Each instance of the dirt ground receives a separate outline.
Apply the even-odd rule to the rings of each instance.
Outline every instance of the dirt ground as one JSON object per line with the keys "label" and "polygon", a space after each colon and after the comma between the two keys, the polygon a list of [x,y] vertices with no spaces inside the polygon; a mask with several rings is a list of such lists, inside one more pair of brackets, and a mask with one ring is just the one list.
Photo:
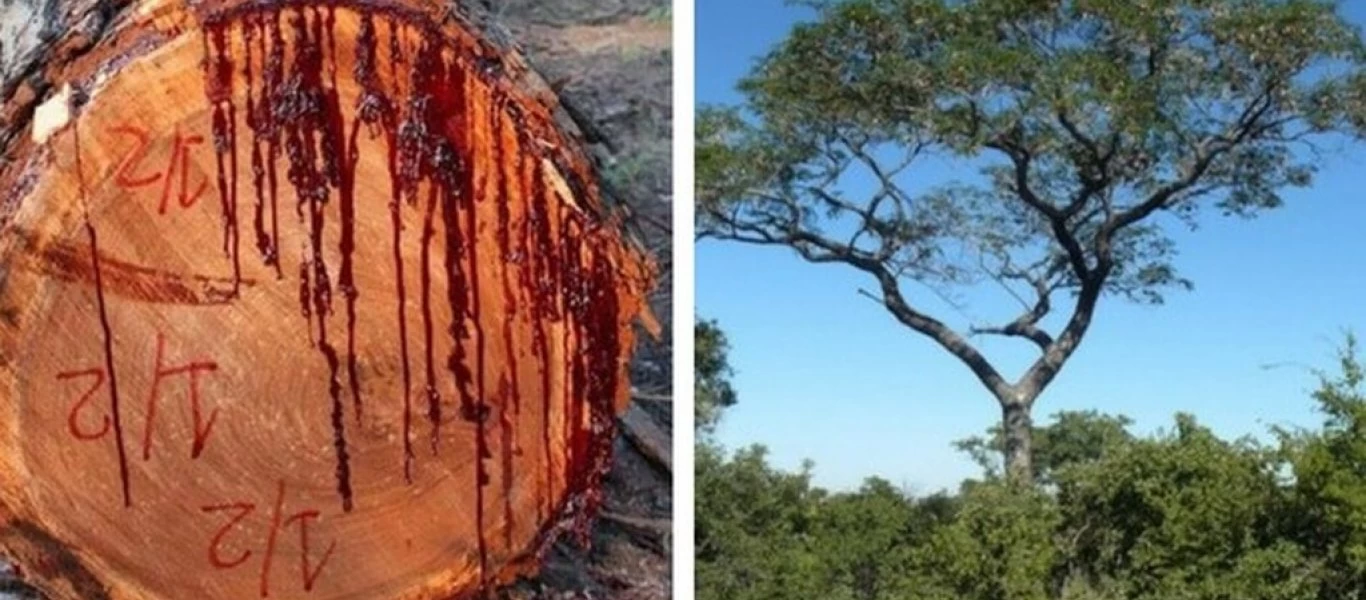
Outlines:
{"label": "dirt ground", "polygon": [[[535,66],[572,108],[601,161],[603,177],[614,197],[632,211],[635,231],[659,262],[661,280],[651,305],[665,332],[659,341],[644,336],[633,366],[638,408],[658,429],[663,447],[668,448],[671,429],[671,199],[671,16],[669,0],[463,0],[481,3],[526,51]],[[541,574],[499,593],[506,600],[539,599],[553,600],[592,599],[653,600],[671,598],[671,473],[620,435],[614,467],[606,482],[604,514],[593,531],[591,549],[560,541],[550,552]],[[12,576],[8,566],[0,562],[0,600],[30,599],[39,597]]]}

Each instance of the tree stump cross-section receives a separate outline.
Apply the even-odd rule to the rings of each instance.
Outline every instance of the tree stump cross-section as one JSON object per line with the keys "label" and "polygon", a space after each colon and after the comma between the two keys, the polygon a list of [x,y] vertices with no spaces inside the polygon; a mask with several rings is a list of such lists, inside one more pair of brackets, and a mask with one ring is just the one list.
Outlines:
{"label": "tree stump cross-section", "polygon": [[117,6],[98,4],[100,36],[59,45],[39,74],[48,93],[7,114],[28,119],[27,135],[12,137],[0,168],[0,547],[33,583],[55,598],[438,598],[474,596],[535,568],[547,543],[566,531],[580,532],[597,508],[617,418],[630,398],[627,366],[637,323],[651,324],[643,299],[654,278],[654,265],[622,230],[620,215],[600,199],[591,164],[553,92],[470,9],[420,0],[314,0],[306,2],[148,0]]}

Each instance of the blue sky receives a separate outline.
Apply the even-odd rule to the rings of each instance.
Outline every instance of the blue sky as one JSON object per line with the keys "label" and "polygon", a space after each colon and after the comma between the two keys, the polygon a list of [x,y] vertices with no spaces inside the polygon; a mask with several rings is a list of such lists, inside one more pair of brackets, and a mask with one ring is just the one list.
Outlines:
{"label": "blue sky", "polygon": [[[1149,308],[1106,297],[1084,344],[1035,407],[1036,420],[1060,410],[1095,409],[1131,416],[1143,432],[1169,426],[1174,412],[1188,411],[1223,435],[1263,434],[1270,425],[1318,425],[1308,393],[1316,384],[1308,368],[1329,368],[1346,328],[1366,334],[1366,201],[1357,177],[1366,170],[1366,147],[1345,144],[1321,166],[1314,188],[1289,191],[1285,207],[1248,221],[1208,215],[1199,231],[1174,230],[1180,251],[1176,267],[1196,284],[1193,292],[1170,292],[1165,305]],[[839,489],[855,487],[867,476],[877,475],[921,493],[955,485],[978,471],[950,442],[979,433],[999,419],[998,406],[966,368],[927,339],[897,324],[883,308],[856,293],[871,282],[847,267],[809,265],[787,250],[710,241],[699,243],[696,256],[696,306],[700,316],[717,319],[730,338],[740,403],[725,415],[718,436],[730,448],[758,442],[769,447],[773,463],[791,469],[812,458],[817,484]],[[699,103],[738,103],[733,84],[807,12],[778,0],[697,0],[696,90]],[[1020,342],[992,339],[980,345],[1012,381],[1022,370]],[[943,306],[922,290],[911,289],[911,300],[943,313]],[[987,301],[968,291],[972,315],[996,305]],[[1347,3],[1353,20],[1366,23],[1366,3]]]}

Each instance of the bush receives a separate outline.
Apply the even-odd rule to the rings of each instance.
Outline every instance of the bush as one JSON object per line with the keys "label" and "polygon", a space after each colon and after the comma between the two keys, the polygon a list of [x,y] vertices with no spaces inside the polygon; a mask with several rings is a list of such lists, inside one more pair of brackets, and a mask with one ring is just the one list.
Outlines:
{"label": "bush", "polygon": [[[1142,438],[1130,433],[1127,419],[1090,412],[1061,414],[1037,432],[1041,457],[1036,486],[1021,489],[1004,482],[988,459],[981,479],[966,481],[957,493],[914,498],[875,478],[853,492],[831,493],[810,485],[810,464],[794,474],[771,468],[761,447],[729,455],[709,441],[698,448],[697,565],[699,599],[966,600],[1362,600],[1366,595],[1366,377],[1350,339],[1335,376],[1325,376],[1312,398],[1325,418],[1321,428],[1280,432],[1277,446],[1220,438],[1190,415],[1177,415],[1173,429]],[[994,433],[959,444],[977,457],[989,457]]]}

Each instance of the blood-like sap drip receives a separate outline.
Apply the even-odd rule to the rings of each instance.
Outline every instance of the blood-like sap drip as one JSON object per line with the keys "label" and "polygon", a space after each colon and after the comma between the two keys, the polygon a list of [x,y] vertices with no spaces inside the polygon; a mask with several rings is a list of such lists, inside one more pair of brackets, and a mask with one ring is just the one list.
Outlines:
{"label": "blood-like sap drip", "polygon": [[[232,79],[243,77],[250,156],[254,243],[264,265],[283,275],[278,216],[278,166],[282,153],[304,241],[298,267],[298,303],[313,345],[326,362],[338,493],[345,511],[354,505],[342,396],[350,394],[356,423],[364,418],[356,328],[361,296],[356,270],[377,255],[358,243],[357,219],[376,210],[356,190],[362,129],[385,145],[388,176],[389,247],[402,374],[403,473],[413,483],[413,376],[409,350],[403,211],[410,210],[423,225],[417,240],[424,401],[433,454],[443,436],[442,388],[454,390],[461,420],[471,425],[476,468],[473,482],[481,579],[487,582],[486,497],[491,456],[488,427],[498,424],[504,517],[509,544],[515,518],[511,501],[516,464],[521,436],[524,370],[539,377],[544,502],[538,505],[543,520],[563,515],[584,517],[596,509],[613,438],[613,405],[621,373],[619,281],[607,247],[619,241],[603,234],[602,218],[565,200],[546,167],[565,170],[505,86],[502,62],[491,47],[456,45],[436,24],[389,6],[336,2],[320,7],[255,2],[206,22],[206,90],[212,112],[225,252],[231,257],[236,282],[242,277],[237,250],[237,120]],[[351,73],[339,73],[337,7],[360,14]],[[334,271],[344,304],[346,387],[341,380],[343,358],[329,335]],[[444,288],[450,346],[444,364],[450,380],[438,375],[436,352],[439,323],[432,296]],[[480,306],[480,285],[501,285],[501,306]],[[382,76],[378,19],[386,22],[389,40],[387,78]],[[342,88],[359,89],[348,124]],[[489,335],[502,336],[504,353],[489,352]],[[570,194],[586,194],[581,181],[565,179]],[[565,363],[563,380],[557,386],[554,361]],[[233,45],[233,18],[240,24],[240,45]],[[555,403],[561,403],[560,424],[552,427]],[[481,252],[481,240],[491,240],[497,251]],[[554,459],[557,444],[567,458],[558,464]],[[242,47],[240,69],[231,52]],[[335,215],[339,226],[327,228],[328,216]],[[525,356],[515,344],[530,340]],[[480,214],[493,214],[492,223],[481,222]],[[337,253],[324,252],[335,239]],[[403,40],[414,40],[409,54]]]}
{"label": "blood-like sap drip", "polygon": [[232,98],[234,77],[232,60],[227,40],[230,27],[226,24],[206,29],[205,36],[212,39],[213,59],[210,68],[212,73],[207,93],[213,109],[212,118],[212,128],[217,168],[217,182],[224,222],[223,251],[231,257],[234,279],[231,295],[235,298],[240,291],[241,273],[238,238],[237,199],[236,108]]}

